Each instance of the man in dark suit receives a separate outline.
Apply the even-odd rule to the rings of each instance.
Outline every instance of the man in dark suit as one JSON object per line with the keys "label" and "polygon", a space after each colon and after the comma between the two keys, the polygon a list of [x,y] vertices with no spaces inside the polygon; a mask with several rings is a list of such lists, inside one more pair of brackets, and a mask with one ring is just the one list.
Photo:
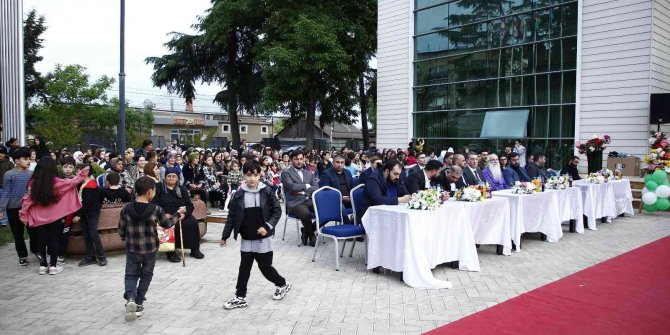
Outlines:
{"label": "man in dark suit", "polygon": [[568,174],[574,180],[580,180],[581,178],[578,171],[578,166],[580,158],[577,156],[573,156],[566,166],[562,169],[561,173],[564,174]]}
{"label": "man in dark suit", "polygon": [[503,170],[503,176],[506,184],[510,187],[514,186],[517,181],[525,182],[529,182],[531,180],[524,168],[520,166],[520,156],[517,152],[513,152],[508,155],[509,166]]}
{"label": "man in dark suit", "polygon": [[370,206],[385,205],[396,205],[400,203],[407,203],[411,198],[405,187],[400,180],[400,175],[402,174],[402,170],[400,162],[394,159],[386,162],[380,171],[371,175],[367,180],[364,188],[364,192],[361,201],[361,211],[358,215],[357,220],[360,219]]}
{"label": "man in dark suit", "polygon": [[536,153],[533,157],[533,162],[526,165],[525,169],[527,174],[531,179],[540,178],[541,182],[543,183],[547,181],[548,177],[547,173],[543,168],[546,161],[546,157],[544,153]]}
{"label": "man in dark suit", "polygon": [[437,180],[438,185],[445,191],[449,192],[450,196],[453,196],[456,190],[461,189],[467,186],[463,181],[462,176],[462,171],[461,167],[456,165],[452,165],[451,167],[442,171],[439,176]]}
{"label": "man in dark suit", "polygon": [[301,238],[303,245],[306,245],[308,239],[311,246],[315,246],[316,240],[314,233],[315,227],[312,222],[311,214],[313,211],[313,206],[311,198],[312,193],[318,188],[316,179],[312,173],[304,168],[304,155],[299,149],[290,153],[291,163],[292,166],[281,173],[281,178],[283,187],[286,194],[286,203],[287,213],[295,217],[300,219],[303,227],[301,228],[302,234]]}
{"label": "man in dark suit", "polygon": [[383,165],[383,161],[382,157],[380,153],[374,153],[370,158],[370,167],[361,173],[358,180],[358,184],[365,184],[368,177],[377,173],[381,169]]}
{"label": "man in dark suit", "polygon": [[418,172],[410,173],[405,181],[405,185],[409,193],[412,194],[426,189],[430,187],[437,178],[440,171],[441,163],[436,160],[429,160],[424,169]]}
{"label": "man in dark suit", "polygon": [[478,167],[479,163],[479,155],[472,151],[468,153],[467,166],[463,170],[463,176],[464,180],[467,185],[477,185],[486,181],[482,172]]}
{"label": "man in dark suit", "polygon": [[[342,195],[342,202],[345,208],[351,208],[350,190],[355,186],[353,183],[353,177],[348,169],[344,169],[345,159],[342,155],[336,154],[333,158],[332,167],[323,171],[318,182],[319,187],[328,186],[339,190]],[[344,224],[350,224],[349,216],[345,212],[343,215]]]}
{"label": "man in dark suit", "polygon": [[411,168],[409,170],[408,175],[413,174],[418,174],[420,175],[422,170],[426,167],[427,162],[426,161],[426,157],[425,153],[419,151],[416,155],[417,160],[417,164]]}

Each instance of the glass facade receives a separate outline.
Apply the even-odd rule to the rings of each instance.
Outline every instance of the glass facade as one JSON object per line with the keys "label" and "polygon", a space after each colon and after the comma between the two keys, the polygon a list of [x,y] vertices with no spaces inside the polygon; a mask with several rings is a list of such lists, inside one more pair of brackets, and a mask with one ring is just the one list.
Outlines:
{"label": "glass facade", "polygon": [[[578,1],[556,0],[416,0],[414,50],[414,138],[425,138],[428,147],[436,149],[451,145],[456,151],[465,145],[476,150],[486,148],[494,152],[503,150],[504,146],[521,137],[531,152],[541,151],[547,154],[548,166],[560,169],[572,153],[574,142]],[[501,129],[488,129],[496,124],[500,124]]]}

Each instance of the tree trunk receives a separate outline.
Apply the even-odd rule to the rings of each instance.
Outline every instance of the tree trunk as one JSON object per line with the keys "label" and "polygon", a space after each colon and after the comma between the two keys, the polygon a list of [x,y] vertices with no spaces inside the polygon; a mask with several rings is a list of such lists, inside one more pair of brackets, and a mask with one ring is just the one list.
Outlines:
{"label": "tree trunk", "polygon": [[[238,113],[237,110],[237,104],[233,101],[229,102],[228,112],[230,123],[230,129],[232,137],[233,145],[233,149],[238,150],[241,144]],[[238,154],[242,154],[242,152],[238,152]]]}
{"label": "tree trunk", "polygon": [[306,142],[305,146],[308,151],[314,148],[314,133],[313,128],[315,123],[316,101],[315,93],[313,88],[310,88],[308,95],[308,104],[306,110]]}
{"label": "tree trunk", "polygon": [[363,144],[363,148],[366,149],[369,147],[369,132],[367,119],[368,109],[368,105],[367,96],[365,92],[365,84],[364,75],[359,76],[359,87],[360,107],[362,128]]}

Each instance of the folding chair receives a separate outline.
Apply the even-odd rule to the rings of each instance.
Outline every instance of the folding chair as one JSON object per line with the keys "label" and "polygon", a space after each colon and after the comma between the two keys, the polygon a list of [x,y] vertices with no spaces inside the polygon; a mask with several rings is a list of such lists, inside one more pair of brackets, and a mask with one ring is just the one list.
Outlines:
{"label": "folding chair", "polygon": [[[336,271],[339,271],[339,247],[338,240],[354,239],[360,237],[365,237],[365,232],[362,226],[358,225],[343,225],[341,194],[340,191],[331,187],[325,186],[315,191],[312,196],[312,199],[315,211],[316,223],[318,234],[323,238],[330,238],[334,240],[335,246]],[[318,243],[317,243],[312,261],[314,262],[318,248]],[[335,225],[327,226],[325,225],[330,222],[335,222]]]}

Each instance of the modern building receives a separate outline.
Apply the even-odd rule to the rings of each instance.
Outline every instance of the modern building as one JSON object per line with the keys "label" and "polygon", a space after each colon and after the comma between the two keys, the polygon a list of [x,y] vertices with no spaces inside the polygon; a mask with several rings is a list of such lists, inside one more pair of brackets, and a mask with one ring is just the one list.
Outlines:
{"label": "modern building", "polygon": [[650,94],[670,92],[670,0],[497,0],[481,1],[459,0],[388,0],[379,2],[378,41],[378,96],[377,145],[381,148],[405,147],[412,138],[424,138],[429,147],[438,148],[449,145],[457,150],[463,146],[499,150],[516,139],[523,139],[529,151],[546,151],[550,167],[559,168],[574,152],[574,143],[596,134],[609,134],[614,141],[608,149],[641,157],[648,153],[648,130],[657,128],[649,122]]}

